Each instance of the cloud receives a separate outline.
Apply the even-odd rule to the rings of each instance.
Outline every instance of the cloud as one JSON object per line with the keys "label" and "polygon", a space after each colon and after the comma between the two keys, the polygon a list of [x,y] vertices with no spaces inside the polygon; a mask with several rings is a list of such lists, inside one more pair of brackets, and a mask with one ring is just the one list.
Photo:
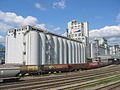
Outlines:
{"label": "cloud", "polygon": [[40,4],[40,3],[35,3],[35,7],[43,11],[47,9],[44,7]]}
{"label": "cloud", "polygon": [[0,21],[4,22],[6,24],[16,25],[18,26],[31,25],[35,25],[38,21],[36,20],[38,19],[32,16],[29,16],[25,17],[16,15],[15,13],[9,12],[4,12],[0,11]]}
{"label": "cloud", "polygon": [[[6,12],[0,11],[0,34],[6,35],[5,34],[8,30],[12,28],[24,26],[29,25],[35,26],[42,29],[46,30],[46,24],[42,23],[39,23],[37,18],[32,16],[28,16],[26,17],[20,16],[15,13],[11,12]],[[1,42],[1,38],[0,40]]]}
{"label": "cloud", "polygon": [[119,25],[117,26],[106,26],[100,29],[91,30],[90,32],[90,36],[91,38],[100,37],[112,37],[117,36],[115,37],[120,36],[120,26]]}
{"label": "cloud", "polygon": [[44,30],[47,30],[51,32],[55,32],[56,30],[56,32],[60,30],[61,28],[60,27],[56,27],[52,25],[47,25],[43,23],[39,23],[38,19],[36,17],[30,16],[25,17],[17,15],[16,13],[10,12],[6,12],[0,11],[0,42],[2,42],[6,39],[3,38],[5,38],[4,34],[5,35],[9,29],[14,28],[20,27],[23,26],[30,25],[40,28]]}
{"label": "cloud", "polygon": [[54,24],[46,24],[47,30],[48,31],[52,33],[61,35],[61,29],[62,31],[61,27],[53,25]]}
{"label": "cloud", "polygon": [[119,44],[120,46],[120,37],[112,37],[107,39],[109,44],[112,45]]}
{"label": "cloud", "polygon": [[5,37],[4,37],[0,35],[0,44],[5,45]]}
{"label": "cloud", "polygon": [[91,30],[89,31],[90,39],[92,39],[92,40],[98,37],[105,37],[108,41],[108,42],[113,44],[114,43],[120,43],[120,26],[118,25],[114,26],[106,26],[102,28],[98,29]]}
{"label": "cloud", "polygon": [[62,28],[59,27],[57,27],[52,30],[54,31],[58,31]]}
{"label": "cloud", "polygon": [[[38,19],[36,17],[30,16],[25,17],[16,15],[15,13],[11,12],[4,12],[0,11],[0,22],[1,20],[0,24],[0,28],[1,26],[4,31],[5,29],[10,28],[15,26],[19,26],[32,25],[37,26],[35,25],[40,26],[42,27],[42,25],[44,29],[45,27],[44,28],[45,24],[39,24]],[[1,31],[1,27],[0,29]],[[5,26],[2,26],[3,25]]]}
{"label": "cloud", "polygon": [[46,24],[36,24],[35,26],[38,28],[40,28],[44,30],[48,29],[46,28]]}
{"label": "cloud", "polygon": [[[97,37],[105,37],[108,41],[108,43],[112,45],[115,44],[120,44],[120,24],[117,25],[107,26],[106,26],[102,28],[98,29],[91,30],[89,31],[90,39],[91,40],[93,40]],[[120,13],[119,13],[116,18],[117,22],[120,22]]]}
{"label": "cloud", "polygon": [[67,32],[65,32],[61,35],[67,37]]}
{"label": "cloud", "polygon": [[3,38],[5,37],[0,35],[0,43],[3,43],[5,38]]}
{"label": "cloud", "polygon": [[66,6],[66,0],[58,0],[60,1],[53,2],[53,8],[57,8],[64,9]]}
{"label": "cloud", "polygon": [[0,32],[3,32],[4,33],[8,31],[8,29],[13,28],[13,27],[5,23],[1,22],[0,23]]}

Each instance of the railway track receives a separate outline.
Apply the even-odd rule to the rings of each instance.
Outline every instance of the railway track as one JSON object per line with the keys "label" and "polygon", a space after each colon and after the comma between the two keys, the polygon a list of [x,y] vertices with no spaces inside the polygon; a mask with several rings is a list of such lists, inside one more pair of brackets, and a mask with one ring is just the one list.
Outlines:
{"label": "railway track", "polygon": [[[80,71],[74,72],[63,73],[59,75],[55,75],[53,74],[51,75],[50,73],[50,76],[46,76],[36,77],[32,77],[28,78],[30,77],[26,78],[23,78],[20,80],[20,83],[23,82],[33,82],[37,80],[35,79],[40,79],[38,80],[43,81],[47,79],[48,80],[55,78],[54,79],[58,78],[56,79],[61,78],[71,77],[76,76],[83,75],[87,74],[85,75],[92,74],[96,74],[96,72],[103,72],[108,70],[109,68],[109,71],[115,70],[116,69],[120,67],[120,66],[112,65],[111,66],[107,66],[107,67],[100,68],[89,70]],[[7,83],[6,81],[5,85],[8,85],[12,83],[10,82]],[[12,82],[13,84],[16,83],[14,84],[19,83],[19,82],[18,82]],[[4,85],[4,83],[0,83],[0,85]],[[25,80],[27,81],[24,81]]]}
{"label": "railway track", "polygon": [[77,89],[84,90],[117,90],[115,88],[119,86],[120,84],[118,85],[115,85],[119,83],[117,83],[116,83],[105,86],[99,88],[97,87],[101,86],[101,83],[103,86],[103,83],[109,82],[110,79],[117,77],[118,78],[115,78],[120,80],[120,72],[119,74],[106,77],[104,77],[97,79],[89,81],[76,84],[74,84],[70,86],[64,86],[57,88],[52,88],[51,90],[53,89],[58,90],[56,89],[69,90],[79,90]]}
{"label": "railway track", "polygon": [[[6,87],[10,89],[15,90],[19,88],[20,89],[33,89],[40,88],[41,90],[48,89],[53,87],[57,87],[59,85],[60,86],[73,84],[77,82],[78,83],[87,81],[92,79],[96,79],[102,77],[106,77],[110,75],[114,75],[115,73],[111,73],[113,72],[109,73],[97,75],[86,77],[77,79],[79,78],[75,77],[77,78],[69,78],[56,80],[44,81],[41,82],[39,81],[28,83],[24,84],[26,83],[22,84],[11,86],[2,87],[2,89],[5,89]],[[117,73],[119,72],[115,72]]]}
{"label": "railway track", "polygon": [[13,84],[7,83],[9,84],[2,84],[0,87],[0,89],[5,90],[11,90],[9,89],[14,90],[29,89],[39,89],[41,90],[53,88],[54,89],[61,86],[61,87],[63,86],[72,85],[74,84],[88,81],[101,78],[102,77],[106,77],[110,75],[119,74],[120,74],[119,67],[120,69],[120,66],[116,66],[116,67],[111,68],[113,69],[108,68],[104,68],[104,70],[102,69],[92,70],[87,72],[79,73],[75,73],[66,75],[62,75],[57,77],[56,75],[56,77],[40,78],[32,79],[24,81],[12,83]]}
{"label": "railway track", "polygon": [[[37,80],[35,79],[39,79],[41,81],[45,81],[47,78],[47,80],[56,79],[69,77],[78,76],[85,76],[90,74],[94,74],[93,75],[97,73],[95,72],[100,72],[104,73],[105,72],[109,69],[109,73],[111,70],[111,72],[115,70],[113,69],[116,69],[120,67],[120,66],[115,66],[111,65],[111,66],[100,68],[92,70],[87,70],[80,72],[82,71],[78,72],[80,71],[76,72],[74,72],[64,73],[60,75],[53,75],[41,77],[37,77],[23,78],[19,81],[21,82],[12,82],[14,84],[18,83],[18,84],[22,82],[27,82],[25,83],[29,82],[33,82]],[[3,84],[7,85],[11,84],[11,82],[6,83],[0,83],[0,85],[5,85]],[[110,70],[110,68],[111,68],[111,69]],[[28,79],[29,79],[29,80],[28,81]]]}
{"label": "railway track", "polygon": [[111,83],[107,85],[105,85],[99,88],[94,89],[97,90],[120,90],[120,81],[116,81],[118,82]]}

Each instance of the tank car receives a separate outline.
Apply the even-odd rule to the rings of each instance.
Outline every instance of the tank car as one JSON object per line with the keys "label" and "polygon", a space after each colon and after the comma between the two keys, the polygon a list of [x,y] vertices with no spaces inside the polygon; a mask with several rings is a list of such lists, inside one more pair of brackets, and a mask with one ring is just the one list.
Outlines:
{"label": "tank car", "polygon": [[20,75],[20,70],[18,68],[14,67],[0,67],[0,82],[2,82],[6,80],[14,79],[15,80],[19,80],[20,78],[19,73]]}

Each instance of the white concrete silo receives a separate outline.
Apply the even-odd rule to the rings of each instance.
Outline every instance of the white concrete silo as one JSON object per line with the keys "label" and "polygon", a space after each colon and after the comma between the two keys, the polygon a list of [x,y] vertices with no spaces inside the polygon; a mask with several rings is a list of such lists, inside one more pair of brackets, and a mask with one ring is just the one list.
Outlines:
{"label": "white concrete silo", "polygon": [[79,43],[77,41],[77,59],[78,57],[77,61],[79,65],[80,62],[80,52],[79,47]]}
{"label": "white concrete silo", "polygon": [[63,52],[63,42],[62,38],[59,37],[58,39],[59,43],[59,64],[63,64],[64,59],[62,58],[64,57]]}
{"label": "white concrete silo", "polygon": [[84,44],[81,44],[81,63],[85,63],[85,48]]}
{"label": "white concrete silo", "polygon": [[75,62],[75,48],[74,41],[72,41],[72,64],[76,63]]}
{"label": "white concrete silo", "polygon": [[41,42],[42,42],[41,45],[41,51],[42,49],[41,54],[42,54],[41,57],[42,55],[41,60],[42,64],[41,62],[42,65],[47,63],[44,62],[46,61],[45,56],[46,58],[46,38],[45,33],[40,32]]}
{"label": "white concrete silo", "polygon": [[72,62],[72,45],[70,40],[67,40],[68,48],[68,63],[71,64]]}
{"label": "white concrete silo", "polygon": [[67,64],[67,43],[66,39],[63,39],[63,49],[64,47],[63,51],[64,57],[63,56],[64,59],[63,64]]}
{"label": "white concrete silo", "polygon": [[81,47],[79,42],[78,45],[78,62],[81,63]]}
{"label": "white concrete silo", "polygon": [[86,51],[85,53],[86,49],[86,48],[84,44],[83,45],[83,63],[87,62],[86,61],[86,57],[85,59]]}
{"label": "white concrete silo", "polygon": [[58,43],[59,45],[58,41],[58,37],[57,36],[53,36],[54,46],[54,55],[55,53],[54,58],[54,63],[57,64],[59,63],[59,53],[58,48],[59,50]]}
{"label": "white concrete silo", "polygon": [[28,35],[29,40],[28,43],[29,43],[27,47],[28,47],[29,50],[28,51],[29,55],[28,53],[28,57],[30,57],[28,63],[26,64],[31,65],[39,65],[39,58],[40,60],[39,53],[40,53],[39,50],[40,47],[39,42],[40,41],[39,34],[37,31],[30,31]]}
{"label": "white concrete silo", "polygon": [[83,63],[83,58],[84,60],[83,56],[84,56],[83,50],[83,46],[84,45],[80,44],[81,50],[81,63]]}
{"label": "white concrete silo", "polygon": [[78,53],[77,42],[75,42],[75,62],[77,65],[78,61],[77,62],[78,59]]}
{"label": "white concrete silo", "polygon": [[53,37],[51,34],[47,34],[46,37],[46,63],[49,64],[55,64],[55,59],[54,61],[55,57],[54,59],[55,55],[55,49],[54,51],[55,47]]}

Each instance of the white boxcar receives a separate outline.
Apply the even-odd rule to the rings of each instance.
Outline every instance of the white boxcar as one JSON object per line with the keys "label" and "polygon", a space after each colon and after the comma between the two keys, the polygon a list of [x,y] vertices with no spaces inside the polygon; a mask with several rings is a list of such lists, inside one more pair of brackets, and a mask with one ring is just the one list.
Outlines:
{"label": "white boxcar", "polygon": [[28,26],[18,29],[9,30],[7,35],[6,36],[6,59],[5,57],[6,64],[11,64],[28,65],[38,65],[36,66],[47,64],[74,64],[85,63],[85,45],[79,41],[75,40],[62,36],[45,31],[31,26]]}

